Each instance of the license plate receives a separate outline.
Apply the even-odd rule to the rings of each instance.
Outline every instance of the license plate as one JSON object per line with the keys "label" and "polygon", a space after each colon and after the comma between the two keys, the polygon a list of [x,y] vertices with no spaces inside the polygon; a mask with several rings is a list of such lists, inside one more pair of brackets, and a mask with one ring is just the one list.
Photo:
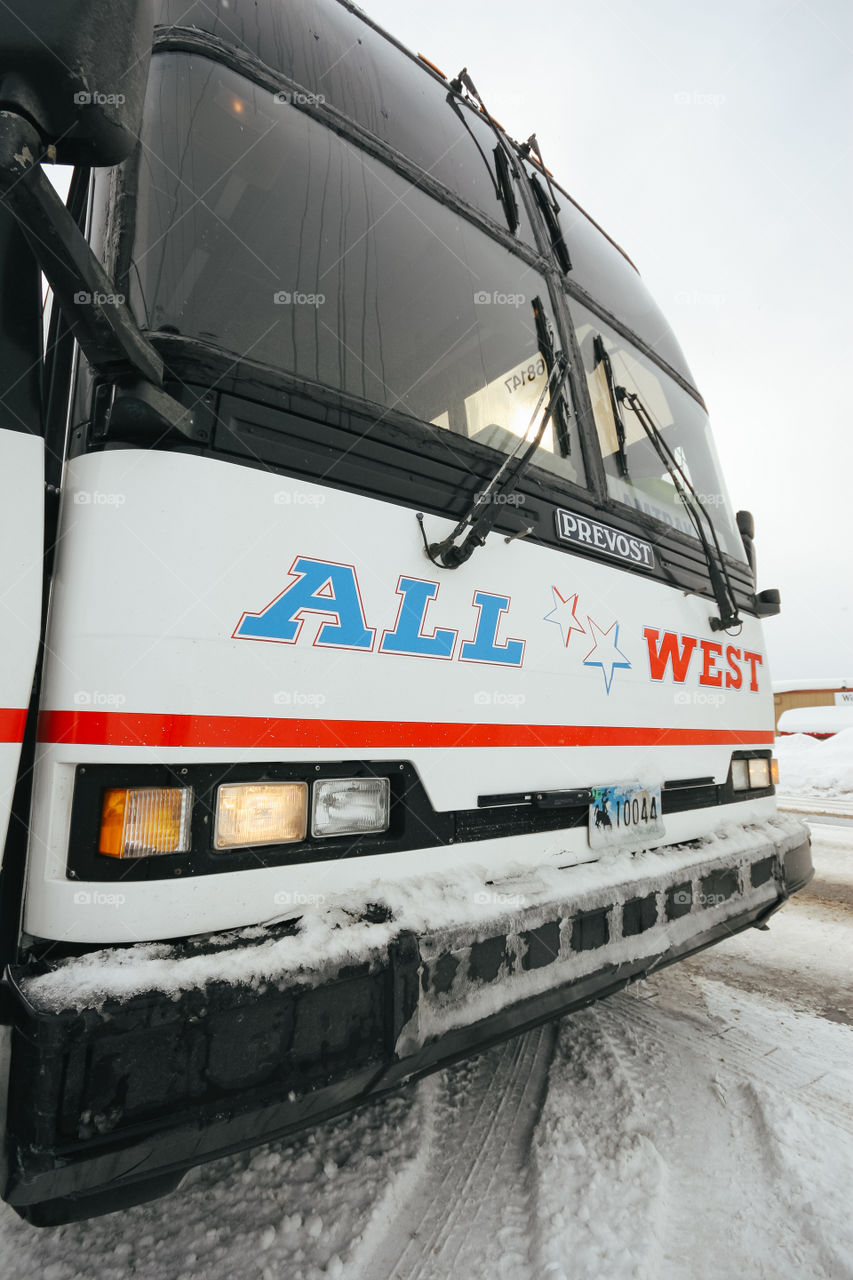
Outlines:
{"label": "license plate", "polygon": [[589,812],[589,843],[594,848],[617,847],[663,836],[666,832],[661,817],[661,787],[641,787],[636,783],[596,787],[592,789],[593,799]]}

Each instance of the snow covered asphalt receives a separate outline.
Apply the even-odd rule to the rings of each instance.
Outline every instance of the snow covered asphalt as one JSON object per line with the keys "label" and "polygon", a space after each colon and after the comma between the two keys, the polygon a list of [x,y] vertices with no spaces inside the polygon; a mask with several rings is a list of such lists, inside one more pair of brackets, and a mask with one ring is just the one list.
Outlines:
{"label": "snow covered asphalt", "polygon": [[785,812],[806,815],[818,815],[848,819],[853,818],[853,800],[849,798],[787,796],[782,794],[777,794],[777,803],[780,809]]}
{"label": "snow covered asphalt", "polygon": [[0,1212],[2,1274],[22,1280],[315,1280],[323,1275],[353,1280],[484,1278],[507,1280],[714,1280],[745,1275],[775,1280],[853,1277],[853,1230],[849,1209],[853,1185],[853,996],[849,960],[853,938],[853,828],[813,826],[816,878],[809,887],[771,919],[769,932],[750,931],[671,968],[618,996],[458,1064],[393,1097],[306,1134],[216,1162],[189,1174],[179,1192],[167,1199],[89,1222],[40,1231],[25,1225],[5,1205]]}

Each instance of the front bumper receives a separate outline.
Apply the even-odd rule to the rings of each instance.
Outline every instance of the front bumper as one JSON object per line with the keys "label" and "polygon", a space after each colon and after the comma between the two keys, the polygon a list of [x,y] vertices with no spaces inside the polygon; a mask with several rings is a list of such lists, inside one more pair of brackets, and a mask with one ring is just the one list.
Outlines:
{"label": "front bumper", "polygon": [[653,971],[763,920],[813,876],[807,831],[799,822],[782,816],[754,827],[729,828],[711,839],[557,873],[492,896],[480,918],[428,929],[410,900],[366,906],[357,921],[349,910],[331,912],[326,935],[309,916],[264,928],[188,942],[107,949],[39,970],[15,969],[5,975],[14,1005],[9,1093],[5,1198],[29,1221],[46,1225],[107,1212],[167,1191],[194,1164],[284,1135],[397,1087],[404,1081],[517,1032],[606,996]]}

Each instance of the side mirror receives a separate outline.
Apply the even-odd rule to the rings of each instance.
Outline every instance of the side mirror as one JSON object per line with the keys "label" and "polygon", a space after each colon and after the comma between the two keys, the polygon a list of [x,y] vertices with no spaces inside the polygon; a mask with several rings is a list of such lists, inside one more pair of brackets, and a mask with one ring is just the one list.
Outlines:
{"label": "side mirror", "polygon": [[736,521],[754,580],[757,574],[754,541],[755,532],[754,519],[751,512],[739,510],[736,514]]}
{"label": "side mirror", "polygon": [[781,597],[778,589],[766,589],[755,595],[755,604],[757,614],[760,618],[774,616],[780,613],[781,607]]}
{"label": "side mirror", "polygon": [[748,511],[738,511],[736,515],[736,521],[738,529],[742,537],[754,540],[755,534],[754,519],[752,513]]}
{"label": "side mirror", "polygon": [[139,133],[153,39],[153,0],[21,0],[8,0],[0,6],[0,108],[26,118],[37,128],[45,147],[54,147],[58,163],[103,166],[118,164],[130,154]]}
{"label": "side mirror", "polygon": [[[145,426],[192,435],[196,429],[193,412],[163,391],[163,359],[140,329],[126,303],[115,298],[115,288],[76,223],[43,173],[43,159],[84,166],[110,166],[125,160],[138,142],[153,39],[153,0],[0,0],[0,251],[6,288],[0,305],[0,371],[10,366],[12,390],[40,363],[38,321],[33,323],[33,302],[39,299],[39,268],[44,273],[80,347],[93,369],[115,384],[128,400],[115,399],[136,431]],[[30,303],[27,346],[18,341],[17,294],[28,291]],[[32,389],[21,420],[41,427],[38,402]],[[17,277],[6,266],[12,253],[20,256],[23,266]]]}
{"label": "side mirror", "polygon": [[[747,511],[737,511],[736,516],[736,521],[753,575],[754,580],[756,575],[756,561],[754,545],[755,528],[753,514]],[[778,615],[781,609],[781,597],[778,589],[765,589],[754,596],[755,609],[758,617],[763,618]]]}

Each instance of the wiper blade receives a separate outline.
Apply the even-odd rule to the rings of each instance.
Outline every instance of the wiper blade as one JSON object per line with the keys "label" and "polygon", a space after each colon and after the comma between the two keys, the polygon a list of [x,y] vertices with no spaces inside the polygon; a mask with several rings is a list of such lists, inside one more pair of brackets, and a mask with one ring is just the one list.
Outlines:
{"label": "wiper blade", "polygon": [[503,146],[499,143],[494,150],[495,172],[497,176],[497,183],[500,199],[503,205],[509,229],[513,234],[517,229],[520,222],[518,206],[512,184],[512,177],[509,159]]}
{"label": "wiper blade", "polygon": [[596,365],[602,363],[604,367],[612,414],[614,422],[617,440],[617,455],[621,472],[624,478],[628,478],[629,474],[626,447],[626,434],[620,406],[616,393],[611,361],[600,334],[595,334],[593,341],[593,349]]}
{"label": "wiper blade", "polygon": [[[448,536],[440,542],[429,544],[423,526],[423,516],[418,514],[426,554],[432,562],[440,567],[455,569],[468,560],[476,548],[484,545],[488,534],[499,518],[503,508],[500,498],[512,492],[529,465],[562,398],[569,371],[568,361],[563,352],[552,352],[549,372],[526,429],[512,453],[508,455],[484,490],[476,495],[472,504]],[[535,435],[528,442],[527,435],[543,406],[547,394],[550,398]],[[539,332],[539,316],[542,312],[541,300],[537,297],[532,302]],[[467,534],[461,543],[456,542],[467,530]],[[543,359],[549,359],[543,349]]]}
{"label": "wiper blade", "polygon": [[[614,388],[617,401],[625,405],[634,412],[670,477],[693,525],[703,549],[716,602],[721,616],[709,618],[711,631],[726,630],[743,625],[714,524],[692,483],[638,395],[621,386]],[[703,519],[711,533],[710,542],[703,527]]]}
{"label": "wiper blade", "polygon": [[[513,170],[507,143],[500,127],[488,111],[467,71],[464,67],[457,77],[451,81],[447,101],[472,139],[488,170],[497,198],[502,205],[510,233],[515,233],[520,223],[519,211],[512,185]],[[465,113],[457,100],[462,98],[463,87],[476,104],[495,134],[497,142],[493,155],[494,170],[465,117]]]}

